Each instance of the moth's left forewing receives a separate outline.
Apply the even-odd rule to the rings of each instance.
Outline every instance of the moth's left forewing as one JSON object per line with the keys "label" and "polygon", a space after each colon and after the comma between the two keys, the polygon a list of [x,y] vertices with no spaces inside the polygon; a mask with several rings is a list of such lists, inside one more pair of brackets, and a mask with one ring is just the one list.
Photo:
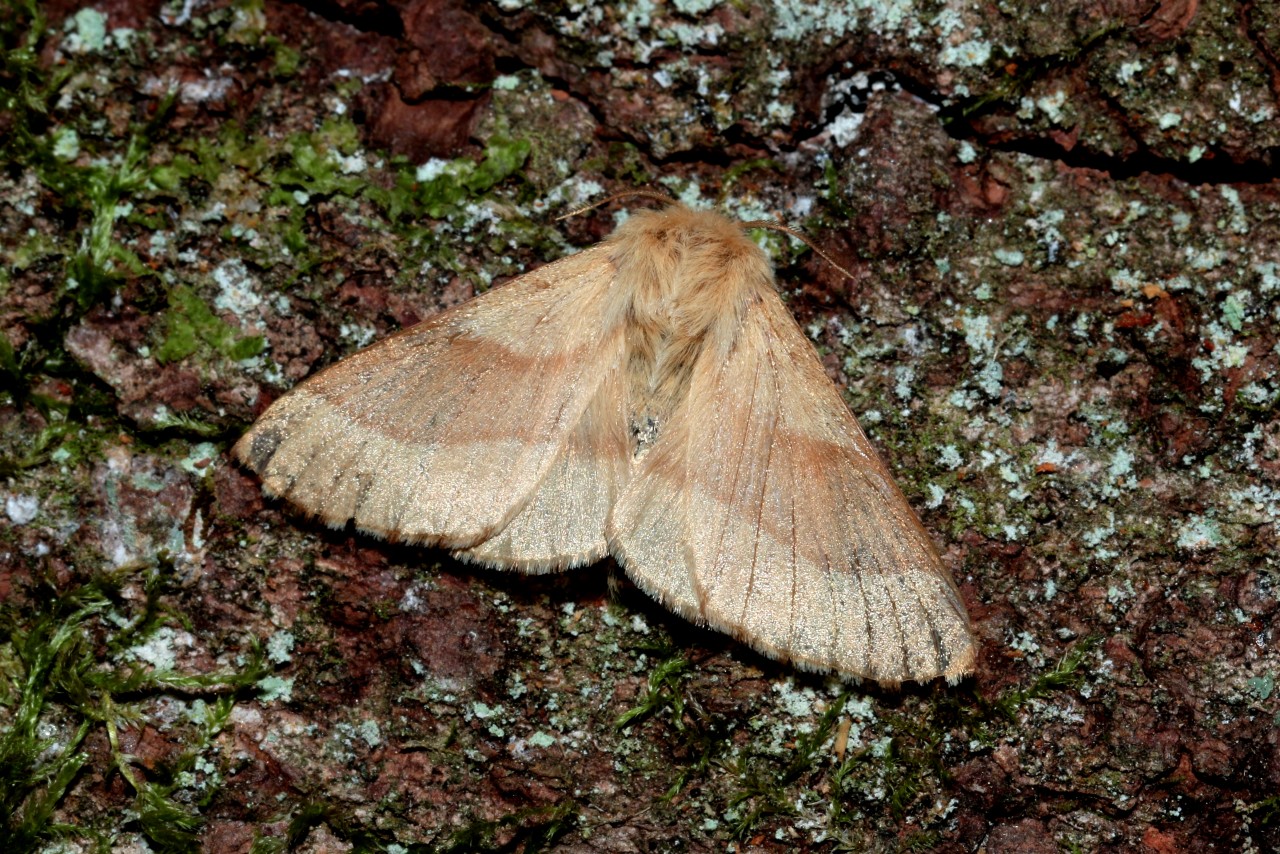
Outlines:
{"label": "moth's left forewing", "polygon": [[353,519],[358,527],[380,535],[460,549],[465,557],[502,567],[544,571],[580,563],[602,555],[609,496],[626,467],[625,411],[610,380],[621,367],[622,331],[608,308],[614,269],[605,252],[597,248],[549,264],[359,352],[302,383],[271,406],[234,448],[235,456],[262,477],[264,488],[337,527]]}

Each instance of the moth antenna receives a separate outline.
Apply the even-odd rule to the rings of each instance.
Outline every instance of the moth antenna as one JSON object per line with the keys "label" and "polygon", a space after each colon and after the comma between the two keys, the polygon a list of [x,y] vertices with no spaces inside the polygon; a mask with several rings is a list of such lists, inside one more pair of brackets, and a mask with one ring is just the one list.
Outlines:
{"label": "moth antenna", "polygon": [[628,198],[641,197],[648,198],[667,203],[676,201],[672,196],[655,190],[647,189],[637,189],[616,193],[594,202],[583,206],[556,217],[556,221],[562,221],[618,200]]}
{"label": "moth antenna", "polygon": [[767,220],[759,220],[739,223],[744,230],[755,228],[761,228],[781,232],[799,240],[847,277],[851,279],[855,278],[851,272],[838,263],[826,252],[818,246],[804,234],[778,222]]}

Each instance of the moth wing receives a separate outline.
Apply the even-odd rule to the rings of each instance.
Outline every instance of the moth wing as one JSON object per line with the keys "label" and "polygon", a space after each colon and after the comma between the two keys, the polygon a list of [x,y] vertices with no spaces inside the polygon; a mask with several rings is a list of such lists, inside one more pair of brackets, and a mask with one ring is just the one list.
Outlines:
{"label": "moth wing", "polygon": [[455,556],[465,560],[502,568],[515,568],[530,572],[543,572],[594,563],[608,553],[603,531],[609,514],[627,475],[629,441],[624,412],[624,384],[620,365],[608,372],[573,430],[568,434],[552,465],[527,503],[499,533],[475,546],[455,551]]}
{"label": "moth wing", "polygon": [[[264,488],[337,527],[353,519],[359,528],[387,537],[460,549],[463,557],[502,566],[544,571],[594,559],[604,553],[603,526],[627,461],[625,405],[617,390],[623,349],[622,330],[607,323],[606,296],[615,271],[603,249],[592,249],[540,268],[373,345],[305,381],[275,402],[234,448],[235,456],[262,477]],[[573,507],[553,532],[537,526],[553,509]]]}
{"label": "moth wing", "polygon": [[616,506],[609,528],[610,546],[637,584],[682,614],[738,637],[764,653],[811,669],[832,670],[889,684],[944,676],[953,681],[972,670],[976,650],[963,604],[925,531],[824,371],[812,347],[778,297],[770,293],[751,305],[729,353],[704,352],[695,367],[690,391],[643,460]]}

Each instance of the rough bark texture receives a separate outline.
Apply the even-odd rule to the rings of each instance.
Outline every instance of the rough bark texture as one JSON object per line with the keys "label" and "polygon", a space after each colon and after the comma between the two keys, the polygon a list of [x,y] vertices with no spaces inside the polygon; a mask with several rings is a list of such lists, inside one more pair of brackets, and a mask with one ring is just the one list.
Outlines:
{"label": "rough bark texture", "polygon": [[[1280,3],[1132,0],[1082,4],[638,1],[617,4],[344,0],[320,4],[67,2],[4,8],[0,124],[0,346],[3,515],[0,519],[0,718],[5,850],[246,850],[887,851],[1259,851],[1280,849],[1280,657],[1276,645],[1280,560]],[[554,578],[478,572],[435,553],[325,529],[268,500],[226,454],[247,423],[290,384],[367,342],[608,233],[610,208],[556,223],[554,215],[605,193],[651,183],[750,220],[775,215],[805,231],[854,277],[776,235],[765,236],[786,297],[954,569],[983,645],[978,674],[964,683],[888,691],[795,673],[662,611],[605,564]]]}

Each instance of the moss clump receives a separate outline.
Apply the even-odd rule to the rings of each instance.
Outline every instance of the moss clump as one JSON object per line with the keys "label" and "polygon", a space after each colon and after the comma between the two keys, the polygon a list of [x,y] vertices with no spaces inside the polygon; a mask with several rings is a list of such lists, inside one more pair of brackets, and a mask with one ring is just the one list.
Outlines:
{"label": "moss clump", "polygon": [[[101,574],[67,591],[53,591],[46,585],[32,592],[36,602],[9,601],[0,611],[0,631],[8,638],[0,647],[0,790],[0,850],[17,853],[37,850],[43,841],[54,838],[107,838],[115,828],[105,830],[55,820],[56,809],[74,790],[81,771],[92,761],[83,746],[94,729],[104,729],[110,749],[109,767],[97,769],[99,775],[120,774],[133,793],[133,820],[154,850],[191,851],[202,821],[192,807],[208,803],[222,780],[205,755],[229,720],[235,696],[253,690],[267,669],[263,655],[252,645],[244,666],[232,671],[189,674],[161,664],[145,665],[131,652],[161,635],[172,617],[160,603],[173,578],[163,565]],[[182,753],[147,771],[121,747],[120,731],[147,725],[146,702],[173,692],[209,696],[192,702]],[[146,594],[145,603],[131,606],[121,592],[126,582],[140,583]]]}
{"label": "moss clump", "polygon": [[266,348],[263,336],[243,336],[235,329],[215,315],[193,290],[186,286],[178,286],[169,291],[169,307],[164,316],[162,342],[153,354],[158,361],[169,362],[180,360],[194,353],[202,343],[219,353],[233,360],[248,359],[260,354]]}
{"label": "moss clump", "polygon": [[368,197],[383,208],[389,218],[394,221],[407,216],[415,220],[422,217],[445,218],[522,168],[530,153],[530,145],[527,141],[495,137],[489,140],[484,158],[479,162],[464,158],[448,161],[432,161],[416,169],[409,169],[406,163],[400,163],[394,187],[387,189],[371,187],[365,192]]}

